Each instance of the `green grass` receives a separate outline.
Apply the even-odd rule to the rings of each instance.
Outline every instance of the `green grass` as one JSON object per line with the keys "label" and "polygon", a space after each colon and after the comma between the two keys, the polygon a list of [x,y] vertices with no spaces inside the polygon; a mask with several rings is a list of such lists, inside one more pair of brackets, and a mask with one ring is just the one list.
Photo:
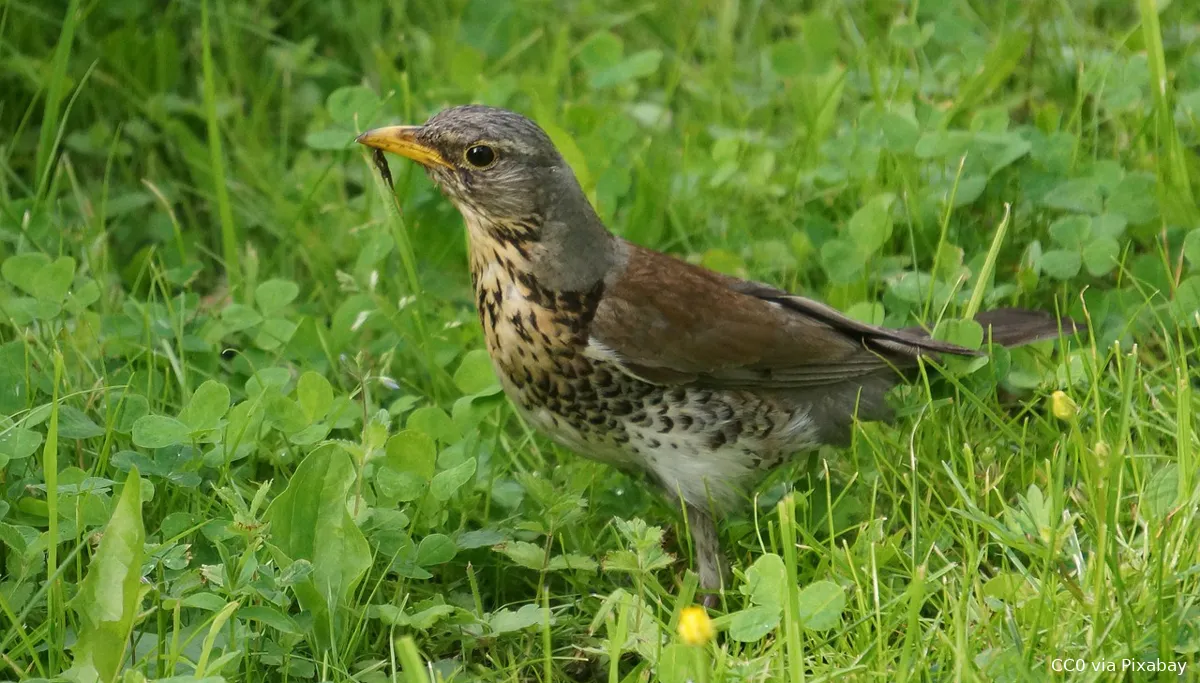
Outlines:
{"label": "green grass", "polygon": [[[1200,5],[1112,0],[745,3],[521,2],[38,2],[0,0],[0,597],[0,680],[11,679],[269,681],[473,681],[1174,680],[1122,662],[1200,665],[1200,475],[1197,471],[1200,310]],[[395,199],[352,136],[375,123],[418,122],[446,105],[477,101],[517,109],[547,127],[610,227],[628,238],[716,268],[805,292],[871,322],[936,325],[939,336],[978,343],[970,312],[1010,304],[1064,311],[1086,326],[1088,335],[951,366],[895,393],[898,422],[857,427],[852,447],[800,455],[720,530],[736,577],[714,617],[716,640],[691,647],[676,632],[697,587],[680,514],[639,481],[557,449],[522,423],[497,391],[473,312],[460,218],[417,168],[394,159]]]}

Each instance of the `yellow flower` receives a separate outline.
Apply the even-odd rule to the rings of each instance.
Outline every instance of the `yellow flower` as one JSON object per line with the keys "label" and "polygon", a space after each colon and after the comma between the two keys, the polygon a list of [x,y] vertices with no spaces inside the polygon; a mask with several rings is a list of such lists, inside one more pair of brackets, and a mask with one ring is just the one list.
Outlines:
{"label": "yellow flower", "polygon": [[712,639],[715,631],[712,621],[707,614],[704,608],[700,606],[688,606],[681,611],[678,626],[678,633],[682,641],[687,645],[698,646],[704,645]]}
{"label": "yellow flower", "polygon": [[1065,392],[1058,390],[1053,393],[1050,398],[1051,407],[1051,411],[1054,416],[1061,420],[1068,421],[1074,418],[1078,409],[1076,404]]}

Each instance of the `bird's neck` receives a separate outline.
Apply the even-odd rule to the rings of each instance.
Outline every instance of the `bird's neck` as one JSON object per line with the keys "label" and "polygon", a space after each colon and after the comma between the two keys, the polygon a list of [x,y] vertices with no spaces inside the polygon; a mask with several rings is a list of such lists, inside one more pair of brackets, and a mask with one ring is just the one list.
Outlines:
{"label": "bird's neck", "polygon": [[573,364],[587,345],[590,326],[604,289],[604,280],[599,280],[586,290],[572,291],[557,289],[546,284],[539,273],[533,257],[534,245],[531,241],[495,239],[494,232],[481,233],[482,226],[473,226],[471,230],[469,257],[478,313],[490,355],[504,386],[510,394],[524,386],[521,380],[549,382],[551,378],[544,373],[556,363]]}
{"label": "bird's neck", "polygon": [[463,200],[455,202],[467,225],[473,274],[478,277],[494,258],[504,256],[526,278],[532,278],[548,291],[556,293],[585,293],[599,286],[622,268],[627,257],[627,245],[607,230],[568,169],[560,173],[555,168],[545,179],[536,209],[530,209],[525,215],[498,218]]}

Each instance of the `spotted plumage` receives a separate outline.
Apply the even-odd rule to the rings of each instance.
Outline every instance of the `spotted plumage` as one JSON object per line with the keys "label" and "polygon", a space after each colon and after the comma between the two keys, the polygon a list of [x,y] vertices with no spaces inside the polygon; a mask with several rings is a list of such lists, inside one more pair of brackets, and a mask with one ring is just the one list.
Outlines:
{"label": "spotted plumage", "polygon": [[[888,419],[885,392],[930,354],[972,355],[978,352],[931,339],[920,329],[892,330],[859,323],[820,303],[766,285],[721,275],[614,237],[599,220],[569,168],[544,131],[527,118],[504,110],[468,105],[443,111],[421,126],[391,127],[365,133],[359,142],[418,160],[464,216],[468,231],[470,270],[488,350],[505,392],[528,422],[576,453],[628,470],[643,472],[685,505],[702,587],[713,591],[723,581],[715,516],[742,504],[765,474],[798,451],[848,441],[854,419]],[[1011,345],[1052,337],[1071,324],[1037,312],[1008,309],[978,316],[994,344]]]}
{"label": "spotted plumage", "polygon": [[788,454],[816,445],[814,430],[804,408],[745,391],[673,386],[648,381],[629,371],[607,346],[589,334],[604,294],[603,280],[580,292],[549,290],[538,281],[527,258],[513,242],[494,238],[499,233],[485,216],[467,211],[472,280],[489,354],[504,388],[525,419],[563,445],[586,456],[624,468],[646,470],[661,486],[688,501],[705,501],[727,510],[742,501],[764,473]]}

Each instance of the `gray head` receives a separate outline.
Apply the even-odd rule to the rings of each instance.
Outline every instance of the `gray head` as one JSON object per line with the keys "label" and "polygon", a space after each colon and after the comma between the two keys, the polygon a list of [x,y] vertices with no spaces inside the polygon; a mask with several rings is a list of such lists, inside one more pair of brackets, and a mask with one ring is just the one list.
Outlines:
{"label": "gray head", "polygon": [[468,221],[473,239],[518,240],[531,243],[534,263],[546,285],[571,290],[583,289],[603,277],[610,263],[602,255],[615,251],[614,241],[596,215],[571,170],[546,133],[532,120],[508,110],[471,104],[441,111],[421,126],[394,126],[368,131],[357,139],[364,145],[408,157],[420,163]]}

